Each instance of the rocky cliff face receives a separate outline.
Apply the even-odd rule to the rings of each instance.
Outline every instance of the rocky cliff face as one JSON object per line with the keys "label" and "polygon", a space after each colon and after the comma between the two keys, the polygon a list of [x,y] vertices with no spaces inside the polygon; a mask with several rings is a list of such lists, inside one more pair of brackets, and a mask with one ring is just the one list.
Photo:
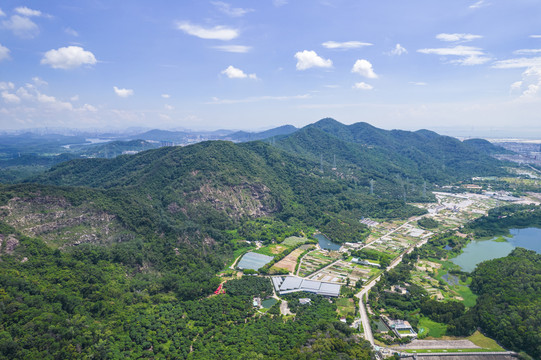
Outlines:
{"label": "rocky cliff face", "polygon": [[19,244],[19,240],[17,238],[14,234],[10,234],[6,235],[0,234],[0,255],[3,254],[7,254],[12,255]]}
{"label": "rocky cliff face", "polygon": [[269,188],[263,184],[243,183],[242,184],[233,186],[217,188],[209,184],[204,184],[197,192],[188,196],[194,199],[190,202],[195,205],[203,203],[209,204],[215,209],[221,211],[225,211],[230,218],[237,219],[244,217],[250,217],[255,218],[269,215],[280,210],[280,204],[276,202],[271,193]]}
{"label": "rocky cliff face", "polygon": [[85,204],[74,206],[62,197],[36,195],[36,196],[23,198],[15,197],[9,200],[6,205],[0,207],[0,219],[28,236],[42,238],[50,245],[56,247],[62,247],[87,243],[107,243],[120,240],[123,229],[116,216],[96,209],[90,204]]}

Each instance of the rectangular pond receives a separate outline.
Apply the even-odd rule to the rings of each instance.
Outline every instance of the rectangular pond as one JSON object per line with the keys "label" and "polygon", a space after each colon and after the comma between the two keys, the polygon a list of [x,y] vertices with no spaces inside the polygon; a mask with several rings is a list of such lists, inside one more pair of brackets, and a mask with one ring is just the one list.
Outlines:
{"label": "rectangular pond", "polygon": [[268,298],[270,299],[263,300],[262,303],[263,308],[267,308],[266,309],[270,308],[277,303],[277,300],[273,298]]}

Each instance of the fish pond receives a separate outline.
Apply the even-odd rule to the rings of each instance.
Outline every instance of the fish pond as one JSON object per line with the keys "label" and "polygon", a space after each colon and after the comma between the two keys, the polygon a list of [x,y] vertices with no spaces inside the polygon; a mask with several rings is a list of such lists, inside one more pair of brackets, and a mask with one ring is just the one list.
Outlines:
{"label": "fish pond", "polygon": [[273,298],[268,298],[270,299],[263,300],[261,304],[262,304],[262,307],[268,309],[270,308],[277,303],[277,300]]}
{"label": "fish pond", "polygon": [[341,245],[333,242],[324,235],[321,233],[317,233],[313,235],[318,241],[318,243],[321,249],[329,250],[333,250],[336,251],[340,249]]}

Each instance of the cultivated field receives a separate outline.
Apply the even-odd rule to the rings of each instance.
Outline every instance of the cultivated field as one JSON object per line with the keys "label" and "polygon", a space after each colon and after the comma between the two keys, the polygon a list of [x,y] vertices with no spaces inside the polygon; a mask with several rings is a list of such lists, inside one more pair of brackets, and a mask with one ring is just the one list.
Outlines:
{"label": "cultivated field", "polygon": [[292,273],[295,271],[296,266],[298,259],[298,257],[306,250],[302,247],[300,247],[289,254],[284,258],[275,264],[272,268],[281,269],[285,269]]}

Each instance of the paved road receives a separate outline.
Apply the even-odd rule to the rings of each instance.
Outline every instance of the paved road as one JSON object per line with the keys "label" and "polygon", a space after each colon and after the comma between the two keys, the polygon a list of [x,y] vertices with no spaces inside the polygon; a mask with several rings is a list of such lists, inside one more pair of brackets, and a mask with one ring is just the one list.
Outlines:
{"label": "paved road", "polygon": [[[380,280],[382,275],[380,275],[368,283],[364,285],[360,292],[355,295],[356,297],[360,299],[359,304],[359,312],[361,317],[361,321],[363,325],[363,330],[365,339],[369,341],[373,347],[375,345],[369,319],[363,299],[368,293],[375,284]],[[421,246],[429,240],[427,238],[419,243],[413,245],[407,249],[400,255],[394,260],[391,263],[386,269],[387,272],[392,269],[398,265],[402,260],[404,253],[410,253],[416,247]],[[424,216],[420,216],[411,219],[406,222],[397,228],[387,233],[378,239],[378,240],[393,233],[411,222],[416,221]]]}
{"label": "paved road", "polygon": [[372,281],[368,287],[363,288],[363,290],[355,295],[355,296],[359,298],[359,311],[363,328],[364,337],[373,346],[375,345],[369,319],[366,310],[364,303],[364,296],[370,289],[373,286],[380,280],[380,276]]}
{"label": "paved road", "polygon": [[[342,260],[343,259],[338,259],[340,260],[337,260],[316,271],[306,276],[306,278],[309,278],[314,276],[325,270],[330,267],[336,264]],[[300,269],[300,266],[299,267]]]}
{"label": "paved road", "polygon": [[312,250],[307,253],[302,257],[301,257],[299,261],[299,265],[295,274],[297,276],[299,276],[299,274],[302,264],[303,259],[311,253],[311,252],[319,250],[319,245],[316,245],[316,249]]}

